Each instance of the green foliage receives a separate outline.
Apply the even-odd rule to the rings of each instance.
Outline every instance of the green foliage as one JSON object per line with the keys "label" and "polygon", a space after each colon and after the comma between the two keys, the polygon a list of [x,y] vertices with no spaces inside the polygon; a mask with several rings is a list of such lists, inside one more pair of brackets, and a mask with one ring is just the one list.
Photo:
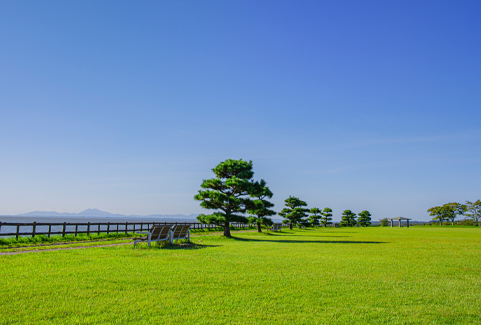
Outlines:
{"label": "green foliage", "polygon": [[320,223],[319,221],[322,217],[322,213],[320,209],[315,207],[313,208],[311,208],[310,211],[311,215],[309,217],[309,221],[311,225],[316,226],[320,225]]}
{"label": "green foliage", "polygon": [[285,206],[287,207],[277,214],[281,216],[286,219],[290,229],[292,229],[293,224],[301,224],[306,221],[302,218],[306,218],[309,211],[310,210],[302,207],[307,206],[307,203],[303,201],[296,197],[289,196],[285,201]]}
{"label": "green foliage", "polygon": [[356,214],[354,213],[350,210],[345,210],[342,214],[342,219],[340,223],[338,224],[341,226],[348,227],[352,227],[356,225],[356,219],[355,221]]}
{"label": "green foliage", "polygon": [[215,210],[212,214],[202,214],[197,217],[198,221],[208,224],[214,224],[223,227],[224,231],[224,235],[230,237],[230,222],[240,222],[247,223],[248,219],[240,214],[246,213],[249,208],[253,207],[253,203],[249,196],[256,193],[256,188],[254,184],[251,180],[253,176],[252,166],[252,161],[247,162],[242,160],[235,160],[229,159],[212,168],[216,178],[204,180],[200,186],[205,190],[199,190],[198,194],[193,198],[201,202],[201,207],[206,209]]}
{"label": "green foliage", "polygon": [[466,216],[472,219],[474,219],[473,220],[477,227],[480,219],[481,219],[481,201],[479,200],[478,200],[474,202],[466,201],[465,205],[466,207],[466,212],[467,210]]}
{"label": "green foliage", "polygon": [[325,228],[328,225],[332,224],[332,209],[331,209],[328,207],[326,207],[322,212],[322,216],[320,220],[321,226],[322,224]]}
{"label": "green foliage", "polygon": [[249,224],[255,224],[258,232],[262,232],[260,228],[263,226],[268,227],[272,225],[274,223],[271,218],[262,217],[252,216],[247,217]]}
{"label": "green foliage", "polygon": [[470,219],[463,219],[465,220],[460,220],[455,223],[456,225],[465,226],[473,226],[474,224],[474,220]]}
{"label": "green foliage", "polygon": [[444,220],[450,220],[454,226],[454,221],[458,215],[464,214],[467,210],[467,206],[456,202],[452,203],[448,203],[443,205],[444,206],[439,206],[433,207],[427,210],[431,216],[433,216],[432,220],[438,220],[441,226]]}
{"label": "green foliage", "polygon": [[430,213],[428,214],[433,217],[432,220],[438,220],[440,225],[442,225],[442,222],[447,219],[447,215],[446,217],[447,212],[445,208],[441,206],[437,206],[430,208],[426,211]]}
{"label": "green foliage", "polygon": [[380,223],[381,221],[381,226],[384,227],[388,226],[389,224],[388,219],[386,218],[382,218],[384,219],[379,219]]}
{"label": "green foliage", "polygon": [[466,205],[455,202],[451,202],[453,203],[447,203],[446,206],[450,206],[452,209],[454,213],[448,216],[450,217],[448,218],[452,223],[454,226],[454,221],[457,216],[460,215],[465,215],[463,214],[467,211],[467,207]]}
{"label": "green foliage", "polygon": [[88,241],[106,239],[125,238],[139,235],[132,233],[109,233],[111,234],[102,233],[100,234],[80,234],[77,236],[73,235],[59,236],[53,236],[49,237],[45,235],[38,235],[34,237],[29,236],[21,237],[17,239],[14,237],[0,238],[0,246],[14,246],[33,245],[47,243],[55,243],[79,241]]}
{"label": "green foliage", "polygon": [[366,210],[365,210],[358,214],[358,218],[357,220],[358,224],[362,227],[370,226],[371,224],[371,214]]}
{"label": "green foliage", "polygon": [[266,198],[272,198],[273,194],[267,186],[265,180],[260,180],[262,181],[254,183],[254,192],[250,195],[253,199],[251,207],[247,211],[250,215],[248,218],[249,223],[253,223],[257,225],[258,232],[261,232],[261,225],[268,226],[273,224],[272,218],[267,218],[277,213],[269,208],[274,207],[274,204],[266,200]]}
{"label": "green foliage", "polygon": [[299,228],[304,227],[304,228],[307,227],[311,226],[311,223],[307,220],[304,219],[300,220],[297,224]]}

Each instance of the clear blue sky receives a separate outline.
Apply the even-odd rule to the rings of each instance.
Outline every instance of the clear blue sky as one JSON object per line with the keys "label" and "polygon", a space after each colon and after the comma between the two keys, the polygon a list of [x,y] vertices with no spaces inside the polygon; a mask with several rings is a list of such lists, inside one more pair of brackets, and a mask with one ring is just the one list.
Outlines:
{"label": "clear blue sky", "polygon": [[304,199],[312,207],[332,207],[336,221],[344,209],[371,211],[374,220],[401,215],[419,220],[429,220],[426,210],[436,204],[481,199],[481,1],[250,1],[0,1],[0,214],[14,214],[37,210],[77,212],[90,207],[121,214],[187,214],[204,212],[193,199],[203,179],[212,177],[211,167],[228,158],[253,160],[256,179],[264,178],[274,193],[275,209],[281,210],[284,199],[291,195]]}

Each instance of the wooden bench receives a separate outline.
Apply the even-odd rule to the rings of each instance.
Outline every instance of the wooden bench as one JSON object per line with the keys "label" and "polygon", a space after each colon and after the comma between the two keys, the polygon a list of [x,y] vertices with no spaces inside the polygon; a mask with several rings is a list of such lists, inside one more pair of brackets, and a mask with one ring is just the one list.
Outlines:
{"label": "wooden bench", "polygon": [[147,242],[149,247],[151,247],[151,242],[165,241],[169,240],[171,236],[170,235],[170,231],[173,225],[172,224],[168,224],[166,225],[153,225],[153,227],[146,233],[148,237],[143,237],[133,238],[134,242],[134,248],[138,242]]}
{"label": "wooden bench", "polygon": [[273,231],[278,232],[276,231],[281,231],[282,225],[281,223],[275,223],[271,226],[273,227],[269,230]]}
{"label": "wooden bench", "polygon": [[174,240],[187,239],[189,242],[190,240],[190,229],[189,231],[190,225],[177,225],[169,232],[171,232],[170,239],[170,243],[172,244]]}

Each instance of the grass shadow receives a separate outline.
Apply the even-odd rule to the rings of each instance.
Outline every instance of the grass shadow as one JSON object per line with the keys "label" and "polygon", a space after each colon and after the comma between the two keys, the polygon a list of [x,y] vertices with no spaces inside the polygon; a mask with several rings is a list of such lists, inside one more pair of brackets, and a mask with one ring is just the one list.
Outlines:
{"label": "grass shadow", "polygon": [[230,238],[237,241],[250,242],[265,242],[286,243],[309,243],[330,244],[381,244],[386,243],[388,242],[372,241],[324,241],[302,240],[268,240],[256,239],[248,238],[232,237]]}
{"label": "grass shadow", "polygon": [[214,247],[219,247],[223,245],[210,245],[197,243],[189,242],[182,242],[180,243],[175,243],[173,244],[167,243],[160,245],[154,245],[153,244],[151,248],[149,248],[147,244],[138,246],[140,245],[138,243],[135,249],[153,249],[172,250],[177,250],[181,249],[194,250],[209,248]]}
{"label": "grass shadow", "polygon": [[[353,236],[349,236],[327,235],[309,235],[309,238],[325,237],[329,238],[336,237],[351,237]],[[271,236],[276,237],[281,237],[285,236],[285,233],[270,233],[267,235]],[[297,235],[294,233],[289,233],[291,234],[286,234],[289,235]]]}
{"label": "grass shadow", "polygon": [[[278,237],[289,236],[299,236],[299,233],[289,232],[284,232],[286,231],[282,232],[272,232],[252,233],[248,234],[251,236],[255,235],[266,236]],[[334,235],[309,235],[309,238],[325,237],[329,238],[336,237],[353,237],[351,236],[346,236],[340,235],[342,236]]]}

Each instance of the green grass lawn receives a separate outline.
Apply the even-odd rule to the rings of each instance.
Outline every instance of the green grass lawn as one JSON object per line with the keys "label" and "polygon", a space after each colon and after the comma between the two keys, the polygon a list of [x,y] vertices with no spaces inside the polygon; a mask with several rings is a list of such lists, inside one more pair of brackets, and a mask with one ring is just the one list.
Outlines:
{"label": "green grass lawn", "polygon": [[481,229],[471,228],[441,227],[377,228],[338,228],[297,230],[271,234],[258,234],[254,232],[233,233],[236,239],[227,239],[217,235],[193,237],[194,247],[139,248],[133,249],[131,245],[56,251],[0,256],[0,324],[175,324],[272,324],[374,323],[397,324],[481,324]]}

